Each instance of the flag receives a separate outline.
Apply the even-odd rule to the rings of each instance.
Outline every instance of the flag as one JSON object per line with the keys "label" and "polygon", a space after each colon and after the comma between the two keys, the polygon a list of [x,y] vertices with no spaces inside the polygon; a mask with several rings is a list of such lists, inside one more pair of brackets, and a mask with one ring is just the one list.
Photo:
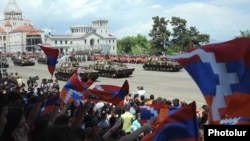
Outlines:
{"label": "flag", "polygon": [[129,85],[127,80],[125,80],[125,81],[122,86],[122,87],[114,85],[96,85],[95,88],[91,89],[88,89],[88,94],[89,92],[88,98],[97,101],[103,101],[111,103],[116,106],[123,106],[124,104],[124,99],[127,94],[128,96],[129,90]]}
{"label": "flag", "polygon": [[42,49],[45,54],[47,58],[47,61],[48,69],[51,75],[53,76],[53,75],[57,61],[58,55],[59,55],[59,51],[58,49],[54,49],[52,48],[46,47],[43,45],[39,44],[40,48]]}
{"label": "flag", "polygon": [[198,141],[200,140],[199,136],[199,132],[198,123],[196,116],[196,106],[195,101],[191,103],[182,107],[175,112],[169,116],[163,121],[162,121],[158,127],[153,130],[151,134],[146,134],[142,139],[142,141]]}
{"label": "flag", "polygon": [[[219,124],[223,117],[229,116],[235,118],[250,119],[250,114],[249,110],[250,106],[250,59],[249,55],[250,53],[250,38],[237,38],[232,40],[220,43],[210,44],[195,48],[193,48],[182,54],[174,56],[167,56],[167,58],[176,60],[181,64],[190,75],[196,83],[204,96],[210,110],[210,115],[209,119],[210,124]],[[225,123],[226,119],[222,122]]]}
{"label": "flag", "polygon": [[159,125],[160,121],[161,122],[167,117],[168,111],[170,107],[169,105],[162,103],[156,103],[156,104],[140,106],[140,117],[141,117],[140,121],[141,125],[148,124],[146,123],[150,124],[155,127]]}
{"label": "flag", "polygon": [[74,100],[81,100],[83,98],[83,94],[86,89],[93,83],[93,81],[91,82],[86,83],[82,82],[80,77],[77,72],[77,69],[75,69],[70,78],[66,83],[60,93],[60,97],[63,101],[65,103],[72,102]]}
{"label": "flag", "polygon": [[42,103],[41,108],[39,115],[42,116],[40,115],[48,114],[48,113],[53,111],[54,110],[55,110],[57,102],[58,104],[59,99],[59,95],[56,95],[54,96]]}

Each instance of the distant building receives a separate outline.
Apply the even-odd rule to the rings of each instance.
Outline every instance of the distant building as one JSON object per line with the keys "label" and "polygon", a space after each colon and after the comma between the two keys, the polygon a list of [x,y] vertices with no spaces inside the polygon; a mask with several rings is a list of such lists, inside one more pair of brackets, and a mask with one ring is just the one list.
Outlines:
{"label": "distant building", "polygon": [[12,52],[10,53],[19,52],[33,52],[37,50],[37,44],[42,42],[44,39],[44,33],[45,32],[40,29],[34,27],[29,20],[27,20],[23,19],[22,11],[14,0],[9,0],[3,12],[4,16],[4,20],[0,20],[0,51],[3,52]]}
{"label": "distant building", "polygon": [[50,45],[55,48],[59,48],[61,52],[67,53],[68,52],[72,52],[83,51],[91,53],[102,53],[106,54],[107,53],[112,54],[116,54],[117,52],[117,39],[113,35],[109,34],[108,29],[108,20],[102,19],[92,21],[92,26],[81,25],[71,26],[70,29],[71,34],[69,35],[55,35],[51,34],[47,36],[45,43]]}
{"label": "distant building", "polygon": [[86,53],[102,53],[117,54],[117,41],[116,37],[110,34],[108,30],[108,20],[104,19],[98,19],[93,21],[91,26],[82,25],[70,26],[70,35],[54,35],[53,33],[45,34],[43,30],[34,27],[29,20],[23,19],[22,11],[14,0],[9,0],[4,10],[4,19],[0,21],[0,52],[27,52],[31,51],[33,52],[42,50],[38,46],[39,43],[46,44],[54,48],[59,48],[60,52],[65,54],[73,52],[82,51]]}

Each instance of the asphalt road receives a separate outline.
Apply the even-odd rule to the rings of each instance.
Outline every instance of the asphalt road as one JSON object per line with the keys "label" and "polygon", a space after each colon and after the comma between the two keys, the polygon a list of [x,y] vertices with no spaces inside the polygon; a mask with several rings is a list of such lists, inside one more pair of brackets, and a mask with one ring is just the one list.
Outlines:
{"label": "asphalt road", "polygon": [[[162,97],[168,99],[178,98],[186,100],[187,102],[196,101],[198,107],[206,103],[199,89],[191,77],[187,73],[184,69],[179,72],[167,72],[149,71],[145,71],[142,66],[142,64],[126,64],[130,67],[135,68],[135,70],[131,76],[127,78],[122,78],[116,79],[110,78],[100,77],[95,81],[93,86],[96,84],[108,84],[122,86],[123,82],[127,79],[129,83],[130,89],[130,93],[135,94],[138,86],[143,86],[146,91],[146,97],[153,93],[157,97]],[[22,76],[24,81],[26,82],[28,78],[38,75],[40,77],[39,84],[43,78],[51,79],[51,77],[48,71],[47,65],[41,64],[36,63],[35,66],[27,66],[23,67],[19,66],[14,66],[10,58],[7,59],[10,65],[6,71],[15,73],[16,71],[21,76]],[[95,63],[93,62],[82,62],[81,65],[85,65]],[[64,81],[59,81],[61,89],[65,83]],[[55,77],[52,78],[55,79]]]}

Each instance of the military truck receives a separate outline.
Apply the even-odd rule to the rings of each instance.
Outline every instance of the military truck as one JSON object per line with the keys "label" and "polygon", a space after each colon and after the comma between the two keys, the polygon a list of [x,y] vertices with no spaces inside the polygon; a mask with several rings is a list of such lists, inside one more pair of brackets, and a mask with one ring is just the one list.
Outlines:
{"label": "military truck", "polygon": [[6,58],[1,58],[0,61],[0,68],[8,68],[9,66],[9,64]]}
{"label": "military truck", "polygon": [[63,81],[67,81],[70,77],[75,69],[78,69],[78,72],[82,80],[85,82],[89,79],[93,80],[91,81],[96,81],[96,78],[97,80],[99,76],[98,71],[95,70],[87,66],[79,66],[79,63],[75,61],[71,61],[67,62],[58,62],[55,69],[55,75],[56,79]]}
{"label": "military truck", "polygon": [[34,66],[35,64],[35,62],[28,57],[27,57],[24,55],[20,55],[13,57],[12,60],[15,66]]}
{"label": "military truck", "polygon": [[148,59],[143,65],[144,70],[157,71],[176,72],[180,71],[183,67],[177,62],[173,60],[168,59],[165,57],[161,57],[160,56],[156,57],[148,58]]}
{"label": "military truck", "polygon": [[128,77],[133,74],[133,73],[135,69],[136,68],[129,68],[126,64],[117,62],[113,62],[108,60],[98,60],[97,62],[96,60],[93,66],[94,69],[98,71],[99,71],[99,76],[113,78],[121,78]]}
{"label": "military truck", "polygon": [[47,58],[45,54],[41,54],[43,55],[39,55],[37,58],[37,63],[42,64],[46,64],[47,62]]}

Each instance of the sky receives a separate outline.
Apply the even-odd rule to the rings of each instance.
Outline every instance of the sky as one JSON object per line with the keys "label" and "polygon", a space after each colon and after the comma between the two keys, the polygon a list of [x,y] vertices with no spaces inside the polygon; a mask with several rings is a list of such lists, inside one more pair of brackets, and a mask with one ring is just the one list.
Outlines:
{"label": "sky", "polygon": [[[171,17],[179,17],[187,21],[186,27],[195,27],[202,34],[206,34],[210,35],[210,42],[220,42],[230,40],[240,35],[240,31],[250,30],[250,0],[15,0],[22,11],[24,19],[30,20],[33,25],[37,28],[43,29],[46,32],[53,31],[53,35],[66,35],[70,34],[70,27],[76,25],[87,25],[91,26],[93,20],[102,19],[108,20],[109,33],[116,37],[119,39],[129,36],[136,36],[139,34],[148,37],[149,32],[152,27],[153,23],[152,17],[158,16],[163,17],[167,20],[171,20]],[[0,0],[0,19],[3,19],[3,11],[9,0]]]}

